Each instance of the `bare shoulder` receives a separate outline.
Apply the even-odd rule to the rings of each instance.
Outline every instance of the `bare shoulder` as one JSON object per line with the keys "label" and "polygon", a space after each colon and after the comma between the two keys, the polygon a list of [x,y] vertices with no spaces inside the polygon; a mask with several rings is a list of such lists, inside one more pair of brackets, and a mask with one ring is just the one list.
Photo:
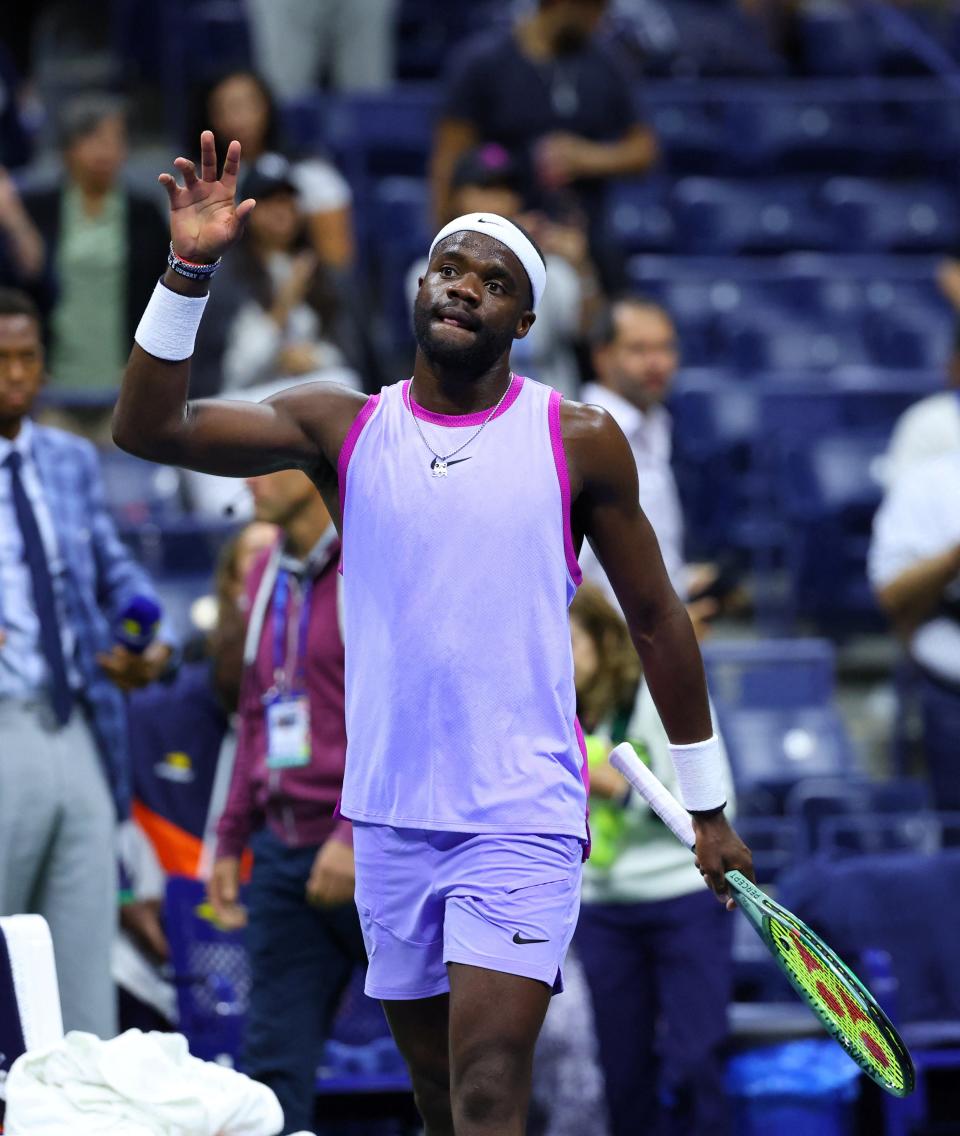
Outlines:
{"label": "bare shoulder", "polygon": [[570,469],[571,485],[582,487],[585,482],[606,479],[630,472],[619,468],[625,463],[634,466],[629,446],[620,428],[610,413],[597,405],[564,400],[561,404],[561,430]]}

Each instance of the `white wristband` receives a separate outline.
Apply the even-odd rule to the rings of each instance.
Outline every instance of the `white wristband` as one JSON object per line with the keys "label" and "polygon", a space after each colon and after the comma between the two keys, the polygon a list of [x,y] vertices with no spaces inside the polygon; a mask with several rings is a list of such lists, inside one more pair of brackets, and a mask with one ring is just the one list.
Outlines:
{"label": "white wristband", "polygon": [[182,361],[192,356],[198,327],[209,295],[197,297],[184,296],[158,282],[145,310],[135,333],[135,341],[145,351],[157,358],[168,361]]}
{"label": "white wristband", "polygon": [[726,793],[724,783],[724,764],[719,739],[715,733],[708,739],[696,743],[681,745],[670,744],[669,748],[676,774],[680,798],[685,808],[690,812],[710,811],[718,808],[726,803]]}

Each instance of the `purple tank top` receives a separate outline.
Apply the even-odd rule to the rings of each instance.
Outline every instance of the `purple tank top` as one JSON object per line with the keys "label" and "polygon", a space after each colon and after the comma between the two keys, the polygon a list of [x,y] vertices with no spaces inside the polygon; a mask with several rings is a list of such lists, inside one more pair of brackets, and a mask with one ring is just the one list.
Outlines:
{"label": "purple tank top", "polygon": [[433,452],[446,455],[470,437],[487,413],[455,417],[432,414],[411,402],[409,381],[387,387],[368,401],[344,443],[339,463],[343,534],[347,755],[341,810],[350,819],[401,827],[474,832],[523,832],[586,837],[586,793],[582,737],[575,716],[575,693],[567,608],[581,579],[569,528],[569,483],[560,430],[560,393],[515,375],[499,410],[475,439],[450,460],[446,478],[432,475],[432,455],[418,433],[414,412]]}

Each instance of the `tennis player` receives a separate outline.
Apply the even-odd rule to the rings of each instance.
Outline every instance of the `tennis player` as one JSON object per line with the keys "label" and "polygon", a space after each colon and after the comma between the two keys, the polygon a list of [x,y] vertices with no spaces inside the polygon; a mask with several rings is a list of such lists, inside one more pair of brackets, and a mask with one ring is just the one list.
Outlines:
{"label": "tennis player", "polygon": [[[688,617],[668,581],[655,537],[639,506],[636,467],[623,434],[604,410],[562,401],[559,393],[510,371],[510,344],[528,333],[547,280],[542,255],[521,229],[493,213],[460,217],[437,233],[413,309],[417,352],[413,377],[368,397],[326,382],[303,385],[258,404],[188,399],[189,361],[211,278],[222,254],[237,241],[254,201],[234,201],[241,147],[232,141],[219,179],[213,135],[203,132],[199,171],[184,157],[174,162],[184,181],[160,175],[170,199],[171,251],[167,269],[139,324],[114,417],[114,440],[142,457],[221,475],[250,476],[295,466],[313,477],[343,535],[348,749],[341,811],[354,822],[356,892],[369,958],[367,993],[382,1000],[410,1073],[428,1136],[520,1136],[525,1130],[532,1052],[578,916],[581,864],[587,849],[585,762],[575,703],[567,608],[580,580],[577,553],[583,539],[591,540],[623,608],[672,747],[684,803],[693,815],[700,868],[718,897],[727,898],[724,870],[751,872],[750,854],[725,820],[720,758],[712,731],[700,655]],[[304,710],[291,707],[276,714],[277,746],[296,751]]]}

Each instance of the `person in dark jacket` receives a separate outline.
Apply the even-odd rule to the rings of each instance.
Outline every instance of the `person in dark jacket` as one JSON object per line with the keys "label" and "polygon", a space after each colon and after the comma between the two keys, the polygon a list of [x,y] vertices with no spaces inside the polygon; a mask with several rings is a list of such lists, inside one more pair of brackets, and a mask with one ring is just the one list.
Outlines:
{"label": "person in dark jacket", "polygon": [[64,106],[58,126],[65,176],[53,187],[25,193],[24,206],[44,239],[57,293],[49,321],[50,389],[54,392],[104,393],[115,390],[139,316],[156,282],[157,266],[165,256],[168,240],[162,217],[154,202],[129,191],[121,180],[127,153],[125,120],[122,105],[112,97],[98,94],[78,96]]}

